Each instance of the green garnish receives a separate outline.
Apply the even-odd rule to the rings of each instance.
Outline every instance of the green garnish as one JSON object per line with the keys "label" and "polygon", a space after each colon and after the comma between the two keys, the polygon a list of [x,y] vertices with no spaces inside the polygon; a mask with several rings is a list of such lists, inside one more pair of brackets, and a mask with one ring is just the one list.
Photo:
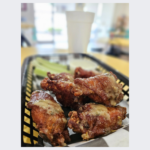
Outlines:
{"label": "green garnish", "polygon": [[32,68],[33,67],[35,67],[34,72],[34,74],[42,77],[46,77],[47,76],[47,72],[49,72],[53,74],[56,74],[64,72],[69,73],[70,73],[72,72],[67,70],[67,66],[65,65],[54,63],[48,61],[42,58],[38,57],[37,58],[31,61]]}

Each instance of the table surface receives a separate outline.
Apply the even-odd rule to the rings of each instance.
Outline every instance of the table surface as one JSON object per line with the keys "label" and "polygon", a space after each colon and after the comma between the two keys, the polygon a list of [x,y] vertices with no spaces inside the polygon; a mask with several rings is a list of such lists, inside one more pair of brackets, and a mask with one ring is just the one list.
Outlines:
{"label": "table surface", "polygon": [[21,29],[33,28],[35,26],[33,24],[29,23],[21,23]]}
{"label": "table surface", "polygon": [[110,39],[108,43],[112,45],[116,45],[124,47],[129,47],[129,39],[121,38],[112,38],[114,39]]}
{"label": "table surface", "polygon": [[[129,62],[115,57],[106,55],[104,54],[97,53],[95,52],[88,52],[86,53],[95,57],[106,64],[115,69],[124,75],[128,77],[129,77]],[[24,60],[26,57],[34,55],[39,54],[37,49],[33,47],[24,47],[26,48],[21,48],[21,65],[22,65]],[[68,51],[66,50],[56,50],[55,54],[56,53],[68,53]]]}

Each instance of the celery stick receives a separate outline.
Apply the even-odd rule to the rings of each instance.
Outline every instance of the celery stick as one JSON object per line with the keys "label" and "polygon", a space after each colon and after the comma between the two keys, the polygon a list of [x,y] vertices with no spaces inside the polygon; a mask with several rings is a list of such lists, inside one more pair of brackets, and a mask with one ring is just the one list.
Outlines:
{"label": "celery stick", "polygon": [[48,61],[41,58],[36,58],[36,59],[38,62],[39,63],[45,67],[49,69],[50,73],[51,71],[52,70],[58,72],[64,72],[71,73],[71,71],[68,71],[66,66],[65,65],[66,68],[64,68],[64,65],[61,65],[56,63],[52,63]]}
{"label": "celery stick", "polygon": [[[36,67],[34,70],[34,74],[37,75],[44,77],[47,77],[47,71],[43,69]],[[56,74],[61,73],[59,72],[58,72],[51,70],[51,73]]]}
{"label": "celery stick", "polygon": [[43,66],[44,65],[39,64],[38,61],[35,60],[35,59],[31,61],[32,68],[33,67],[38,67],[38,68],[43,70],[47,70],[48,73],[49,69],[48,68]]}
{"label": "celery stick", "polygon": [[32,68],[33,67],[35,67],[34,72],[34,74],[44,77],[48,76],[47,75],[47,71],[48,72],[55,74],[61,73],[64,72],[69,72],[69,73],[71,72],[66,69],[67,68],[66,66],[54,63],[50,63],[50,62],[43,60],[45,59],[39,58],[37,59],[35,59],[31,61]]}
{"label": "celery stick", "polygon": [[47,76],[47,72],[41,69],[37,68],[34,69],[34,74],[37,75],[44,77],[46,77]]}

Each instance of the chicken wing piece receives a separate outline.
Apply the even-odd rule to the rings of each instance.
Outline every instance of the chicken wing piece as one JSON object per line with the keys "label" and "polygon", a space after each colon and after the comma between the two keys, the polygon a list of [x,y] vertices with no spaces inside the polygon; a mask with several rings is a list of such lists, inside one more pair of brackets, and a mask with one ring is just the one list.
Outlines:
{"label": "chicken wing piece", "polygon": [[[66,107],[68,106],[72,106],[72,105],[74,102],[74,96],[71,92],[70,94],[70,90],[73,85],[74,78],[73,75],[72,75],[68,73],[52,74],[49,72],[48,71],[47,76],[48,76],[50,80],[48,80],[49,88],[46,90],[52,90],[55,95],[56,95],[57,99],[62,105]],[[69,81],[67,82],[60,82],[62,81]]]}
{"label": "chicken wing piece", "polygon": [[68,81],[73,82],[74,80],[74,79],[73,75],[72,75],[68,73],[52,74],[49,72],[48,71],[47,75],[50,80],[57,80],[61,81],[59,80],[64,81]]}
{"label": "chicken wing piece", "polygon": [[105,135],[110,133],[113,132],[121,127],[122,127],[122,120],[125,119],[126,115],[126,108],[124,107],[119,106],[111,107],[107,107],[103,105],[99,104],[92,103],[88,103],[81,107],[80,107],[78,111],[72,111],[68,114],[70,118],[68,121],[68,127],[74,131],[75,132],[83,134],[81,135],[83,139],[84,140],[88,140],[96,137],[100,135]]}
{"label": "chicken wing piece", "polygon": [[74,95],[71,91],[74,86],[73,77],[74,76],[65,73],[57,74],[58,75],[48,73],[49,80],[48,78],[43,79],[41,83],[41,88],[45,90],[53,91],[54,95],[55,94],[58,101],[59,102],[64,106],[66,107],[70,107],[75,110],[76,110],[86,102],[90,99],[85,96],[84,95],[79,97],[74,96]]}
{"label": "chicken wing piece", "polygon": [[122,100],[123,96],[122,89],[122,85],[117,83],[116,84],[117,77],[111,72],[109,73],[107,73],[88,78],[76,78],[74,81],[75,85],[72,90],[72,91],[74,94],[74,96],[80,96],[85,95],[92,99],[93,101],[104,104],[108,106],[114,106]]}
{"label": "chicken wing piece", "polygon": [[95,71],[91,71],[85,70],[82,68],[81,67],[77,67],[74,72],[74,78],[87,78],[95,76],[101,74],[100,72]]}
{"label": "chicken wing piece", "polygon": [[30,101],[29,103],[28,101],[27,107],[31,109],[31,113],[33,121],[36,123],[36,127],[39,131],[39,135],[44,139],[49,142],[54,146],[66,146],[66,142],[69,142],[70,140],[69,134],[67,128],[67,119],[66,119],[63,111],[59,104],[55,102],[55,101],[48,93],[41,91],[34,91],[31,96]]}

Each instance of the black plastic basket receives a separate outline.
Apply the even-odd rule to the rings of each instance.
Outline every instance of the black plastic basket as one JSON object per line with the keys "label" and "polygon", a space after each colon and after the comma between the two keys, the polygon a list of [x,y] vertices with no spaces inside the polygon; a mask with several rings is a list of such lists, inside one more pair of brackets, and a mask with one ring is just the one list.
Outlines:
{"label": "black plastic basket", "polygon": [[[58,57],[59,59],[59,63],[66,61],[67,61],[67,57],[71,56],[75,58],[86,58],[91,60],[97,63],[98,64],[98,68],[96,70],[103,72],[105,72],[112,71],[118,78],[117,82],[122,84],[123,86],[124,97],[123,100],[127,102],[129,105],[129,79],[125,76],[115,70],[102,62],[99,60],[89,55],[85,54],[52,54],[54,55],[46,56],[42,55],[37,55],[26,58],[23,64],[21,74],[21,146],[23,147],[27,147],[27,146],[31,147],[36,146],[44,146],[43,141],[38,135],[38,131],[35,127],[35,124],[32,119],[30,111],[31,110],[26,107],[28,102],[29,100],[30,102],[30,97],[33,90],[33,77],[34,79],[33,72],[33,68],[29,65],[31,60],[32,60],[37,57],[41,57],[46,59],[50,59],[53,57]],[[76,135],[71,135],[71,138],[72,142],[82,141],[80,134],[74,134]]]}

